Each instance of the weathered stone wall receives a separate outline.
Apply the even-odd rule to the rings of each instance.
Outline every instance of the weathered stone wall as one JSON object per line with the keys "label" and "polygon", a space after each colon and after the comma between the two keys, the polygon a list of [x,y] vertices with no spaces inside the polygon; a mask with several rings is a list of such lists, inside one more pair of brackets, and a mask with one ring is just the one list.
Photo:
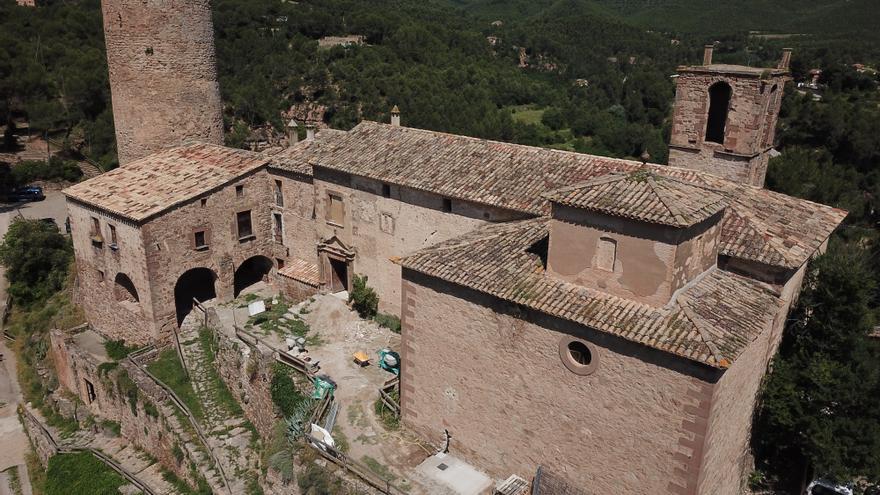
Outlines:
{"label": "weathered stone wall", "polygon": [[[768,157],[765,152],[772,146],[786,77],[782,75],[761,74],[743,75],[721,70],[716,71],[703,70],[680,70],[676,83],[676,96],[670,145],[669,165],[707,171],[728,179],[763,186]],[[728,83],[732,91],[725,129],[723,144],[705,141],[709,109],[709,87],[718,82]]]}
{"label": "weathered stone wall", "polygon": [[[270,182],[273,189],[272,211],[282,213],[283,225],[283,242],[290,257],[297,258],[313,263],[318,263],[316,246],[317,240],[315,223],[315,199],[314,186],[311,177],[302,176],[298,174],[273,169],[269,169]],[[279,206],[274,198],[274,188],[276,179],[282,182],[283,206]]]}
{"label": "weathered stone wall", "polygon": [[[138,226],[129,221],[68,199],[67,204],[77,268],[77,296],[87,319],[97,331],[112,339],[123,339],[130,343],[143,344],[152,340],[154,333],[152,328],[153,309],[142,234]],[[115,281],[120,274],[130,279],[136,290],[140,302],[134,303],[127,298]],[[116,248],[112,246],[111,226],[116,230]],[[99,230],[95,231],[93,223],[96,218],[99,224]],[[100,236],[101,242],[92,241],[96,234]]]}
{"label": "weathered stone wall", "polygon": [[[451,200],[451,212],[444,211],[444,197],[434,194],[389,184],[389,197],[384,197],[381,182],[315,167],[315,193],[316,227],[320,241],[336,237],[357,254],[352,265],[354,272],[369,276],[369,286],[375,288],[380,297],[380,310],[398,314],[400,310],[400,268],[390,258],[399,257],[463,234],[489,222],[498,222],[521,218],[523,214],[454,199]],[[328,197],[331,193],[342,197],[345,206],[344,219],[341,225],[328,221]]]}
{"label": "weathered stone wall", "polygon": [[[714,371],[636,344],[571,323],[515,307],[488,296],[405,270],[403,283],[402,410],[404,422],[427,439],[441,444],[445,428],[452,436],[450,451],[467,459],[498,479],[514,473],[527,478],[540,465],[550,467],[575,483],[597,493],[637,494],[666,493],[684,454],[682,424],[699,421],[691,395],[716,379]],[[591,344],[595,372],[585,376],[573,373],[563,362],[559,346],[573,337]]]}
{"label": "weathered stone wall", "polygon": [[216,361],[219,375],[242,406],[246,417],[256,428],[261,438],[265,440],[273,438],[274,423],[278,420],[270,394],[271,370],[274,359],[274,352],[265,346],[254,342],[248,343],[218,331],[219,339]]}
{"label": "weathered stone wall", "polygon": [[[550,230],[548,254],[548,272],[557,277],[581,285],[658,306],[666,305],[674,292],[716,264],[718,250],[718,238],[720,230],[719,214],[691,228],[682,229],[650,224],[554,204]],[[616,257],[613,270],[601,269],[599,243],[610,241],[615,244]]]}
{"label": "weathered stone wall", "polygon": [[210,0],[192,0],[181,2],[166,0],[102,0],[102,9],[112,97],[112,103],[120,164],[124,164],[166,147],[177,145],[192,138],[216,144],[223,144],[222,106],[217,77]]}
{"label": "weathered stone wall", "polygon": [[40,412],[30,409],[30,405],[20,405],[19,418],[34,450],[43,468],[47,468],[49,459],[58,453],[57,447],[48,433],[42,426],[36,416]]}
{"label": "weathered stone wall", "polygon": [[[190,466],[197,462],[186,445],[196,440],[185,437],[179,427],[171,426],[178,423],[177,417],[165,416],[162,405],[168,402],[167,394],[141,370],[127,360],[123,360],[113,369],[100,370],[102,362],[86,350],[79,348],[69,336],[56,330],[51,335],[50,357],[54,363],[59,377],[59,382],[85,404],[91,414],[99,418],[117,422],[121,427],[121,436],[142,450],[152,455],[165,467],[193,486],[195,482]],[[127,394],[128,379],[132,382],[137,391],[135,396]],[[88,394],[87,381],[92,385],[95,396],[93,401]],[[175,446],[184,454],[179,462],[175,454]]]}
{"label": "weathered stone wall", "polygon": [[[159,340],[166,340],[176,326],[175,286],[182,275],[194,268],[208,268],[216,275],[215,290],[220,301],[233,298],[235,271],[245,261],[254,256],[264,256],[276,264],[276,258],[286,258],[286,251],[282,245],[274,240],[271,215],[273,200],[271,181],[265,169],[260,169],[200,198],[196,198],[144,224],[142,229],[155,317]],[[253,235],[239,240],[236,213],[250,209]],[[206,231],[207,249],[196,249],[194,233],[202,230]],[[240,197],[237,192],[236,186],[243,186]],[[275,277],[274,268],[270,277]]]}

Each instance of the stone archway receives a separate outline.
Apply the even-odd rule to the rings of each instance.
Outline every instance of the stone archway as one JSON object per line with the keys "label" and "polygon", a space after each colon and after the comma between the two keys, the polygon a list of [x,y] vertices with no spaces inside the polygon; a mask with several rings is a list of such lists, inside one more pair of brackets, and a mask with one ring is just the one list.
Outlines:
{"label": "stone archway", "polygon": [[125,273],[119,272],[114,279],[113,294],[114,300],[127,309],[133,312],[140,312],[139,295],[137,290],[131,279]]}
{"label": "stone archway", "polygon": [[184,272],[178,279],[175,285],[174,292],[177,321],[178,327],[193,308],[193,299],[203,302],[217,297],[215,285],[218,277],[214,271],[208,268],[202,267],[197,267]]}
{"label": "stone archway", "polygon": [[273,262],[270,258],[261,255],[257,255],[247,259],[239,265],[234,274],[234,297],[236,297],[245,289],[261,281],[266,281],[269,274],[274,266]]}

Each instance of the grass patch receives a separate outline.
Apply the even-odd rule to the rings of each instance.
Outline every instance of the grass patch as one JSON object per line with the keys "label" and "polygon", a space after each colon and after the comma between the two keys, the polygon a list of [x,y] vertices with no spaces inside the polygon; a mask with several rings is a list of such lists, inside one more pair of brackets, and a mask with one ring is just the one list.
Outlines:
{"label": "grass patch", "polygon": [[215,398],[219,406],[228,414],[234,416],[242,416],[243,412],[242,408],[229,389],[220,377],[214,365],[216,358],[216,350],[214,347],[214,333],[210,328],[202,327],[199,331],[199,343],[209,363],[205,371],[211,383],[211,390],[215,393]]}
{"label": "grass patch", "polygon": [[511,116],[515,121],[520,123],[537,125],[541,124],[544,113],[546,109],[542,108],[538,108],[533,105],[518,105],[516,106],[507,107],[511,110]]}
{"label": "grass patch", "polygon": [[163,467],[160,467],[160,471],[163,479],[174,487],[175,492],[181,495],[211,495],[212,491],[206,481],[200,476],[196,476],[198,488],[194,489],[188,484],[171,471]]}
{"label": "grass patch", "polygon": [[365,455],[361,457],[361,461],[372,471],[383,479],[393,483],[397,478],[387,467],[371,456]]}
{"label": "grass patch", "polygon": [[381,312],[376,315],[374,319],[376,323],[383,327],[387,328],[393,332],[399,334],[401,333],[401,322],[400,318],[395,315],[387,313],[381,313]]}
{"label": "grass patch", "polygon": [[25,456],[25,463],[29,477],[33,495],[45,495],[46,491],[47,475],[45,468],[42,465],[31,443],[31,447]]}
{"label": "grass patch", "polygon": [[134,346],[127,346],[124,340],[109,340],[104,343],[105,350],[110,358],[115,361],[120,361],[126,358],[130,354],[138,348]]}
{"label": "grass patch", "polygon": [[270,387],[270,392],[273,402],[279,409],[284,417],[289,417],[295,413],[304,401],[311,401],[311,399],[300,391],[290,374],[286,366],[279,363],[273,363],[272,368],[272,375]]}
{"label": "grass patch", "polygon": [[4,471],[8,477],[8,484],[11,491],[13,495],[22,495],[22,488],[19,470],[17,466],[12,466]]}
{"label": "grass patch", "polygon": [[121,424],[118,422],[110,420],[102,420],[100,424],[106,430],[110,431],[113,436],[118,437],[121,435]]}
{"label": "grass patch", "polygon": [[[397,430],[400,426],[400,418],[392,412],[384,403],[381,398],[377,398],[374,404],[374,411],[376,415],[387,429],[392,430]],[[389,394],[394,401],[399,403],[399,391],[396,389],[390,392]]]}
{"label": "grass patch", "polygon": [[115,495],[119,493],[118,488],[128,483],[127,481],[87,451],[82,453],[57,455],[49,459],[45,495]]}
{"label": "grass patch", "polygon": [[[159,357],[147,366],[148,371],[174,391],[175,393],[186,406],[197,420],[202,421],[204,418],[204,412],[201,404],[194,390],[174,349],[166,349],[160,353]],[[183,421],[188,423],[188,419]]]}

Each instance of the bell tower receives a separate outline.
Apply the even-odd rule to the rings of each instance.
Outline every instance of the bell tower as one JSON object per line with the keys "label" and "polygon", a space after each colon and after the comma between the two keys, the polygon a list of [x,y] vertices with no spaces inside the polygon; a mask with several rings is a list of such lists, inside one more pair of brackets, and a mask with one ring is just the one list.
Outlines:
{"label": "bell tower", "polygon": [[676,82],[676,97],[670,146],[669,165],[705,171],[729,180],[757,186],[763,186],[781,104],[784,85],[789,78],[790,49],[784,49],[782,59],[776,68],[762,68],[712,63],[713,45],[706,45],[702,65],[678,67]]}
{"label": "bell tower", "polygon": [[223,145],[223,119],[215,56],[210,0],[101,0],[114,121],[120,165],[125,164],[159,150],[193,139]]}

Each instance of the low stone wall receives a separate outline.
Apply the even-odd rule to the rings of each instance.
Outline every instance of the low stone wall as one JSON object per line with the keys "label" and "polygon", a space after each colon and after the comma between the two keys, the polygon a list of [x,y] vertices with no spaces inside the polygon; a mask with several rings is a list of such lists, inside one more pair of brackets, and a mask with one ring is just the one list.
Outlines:
{"label": "low stone wall", "polygon": [[270,391],[272,367],[274,360],[274,351],[258,342],[248,342],[219,333],[217,355],[218,373],[240,403],[248,420],[255,426],[261,438],[265,440],[272,437],[275,424],[278,420]]}
{"label": "low stone wall", "polygon": [[36,453],[42,466],[46,469],[49,459],[58,453],[58,448],[54,440],[42,425],[39,419],[34,416],[39,413],[31,411],[28,406],[19,406],[19,418],[30,441],[31,445]]}

